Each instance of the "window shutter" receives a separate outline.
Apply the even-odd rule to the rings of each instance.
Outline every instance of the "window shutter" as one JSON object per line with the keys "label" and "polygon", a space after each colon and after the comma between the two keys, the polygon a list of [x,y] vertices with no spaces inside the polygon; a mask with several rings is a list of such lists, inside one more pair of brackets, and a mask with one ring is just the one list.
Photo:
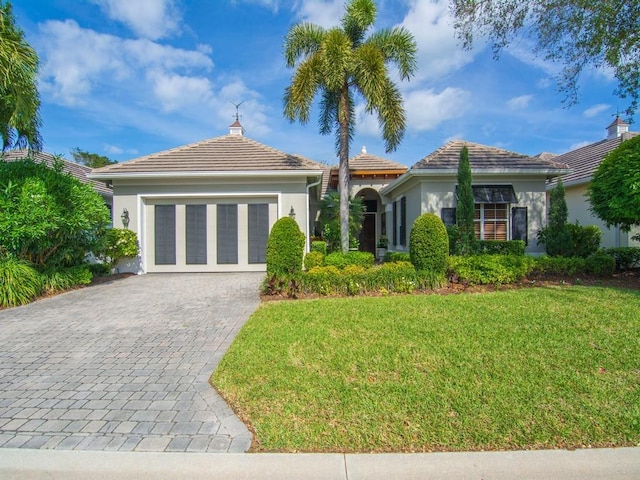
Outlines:
{"label": "window shutter", "polygon": [[397,213],[398,207],[398,203],[396,200],[393,204],[393,211],[392,216],[393,216],[392,220],[393,240],[392,242],[394,246],[398,244],[397,239],[397,221],[398,211]]}
{"label": "window shutter", "polygon": [[155,212],[154,236],[155,240],[155,265],[176,265],[176,212],[175,205],[155,205]]}
{"label": "window shutter", "polygon": [[266,246],[269,233],[269,227],[268,204],[248,204],[248,257],[249,263],[266,263]]}
{"label": "window shutter", "polygon": [[512,207],[512,240],[523,240],[527,246],[528,244],[528,220],[527,207]]}
{"label": "window shutter", "polygon": [[217,204],[217,264],[238,264],[238,225],[237,204]]}
{"label": "window shutter", "polygon": [[402,197],[400,204],[401,209],[400,232],[400,244],[405,247],[407,243],[406,239],[407,235],[406,223],[407,221],[406,214],[407,216],[406,207],[406,197]]}
{"label": "window shutter", "polygon": [[186,264],[207,264],[207,246],[206,205],[186,205]]}
{"label": "window shutter", "polygon": [[456,208],[442,208],[441,211],[441,218],[445,226],[451,226],[456,225]]}

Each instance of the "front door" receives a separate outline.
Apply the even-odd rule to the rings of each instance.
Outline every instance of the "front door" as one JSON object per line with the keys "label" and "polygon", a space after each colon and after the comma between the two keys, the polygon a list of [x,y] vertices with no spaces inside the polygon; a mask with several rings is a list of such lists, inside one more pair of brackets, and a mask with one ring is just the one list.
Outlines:
{"label": "front door", "polygon": [[376,252],[375,234],[376,232],[376,214],[374,213],[369,214],[365,213],[362,228],[359,239],[360,243],[359,248],[360,251],[369,252],[375,256]]}

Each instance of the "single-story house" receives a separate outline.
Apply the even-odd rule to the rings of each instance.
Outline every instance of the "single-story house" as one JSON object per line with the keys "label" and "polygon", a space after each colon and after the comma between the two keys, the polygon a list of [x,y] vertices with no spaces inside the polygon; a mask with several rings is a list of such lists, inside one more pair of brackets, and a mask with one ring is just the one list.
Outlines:
{"label": "single-story house", "polygon": [[0,154],[0,159],[4,161],[16,161],[24,159],[28,157],[37,162],[44,163],[52,168],[56,161],[62,162],[62,171],[73,176],[83,183],[88,184],[99,194],[101,195],[107,207],[111,210],[113,201],[113,193],[112,188],[103,182],[87,178],[93,169],[44,152],[30,152],[25,149],[6,150]]}
{"label": "single-story house", "polygon": [[[312,236],[318,233],[319,203],[328,190],[337,188],[337,167],[331,168],[299,155],[289,154],[247,138],[237,119],[225,135],[93,170],[89,178],[111,184],[114,192],[113,209],[114,226],[130,228],[137,232],[141,250],[140,258],[132,270],[142,273],[153,272],[265,271],[266,242],[270,229],[277,219],[289,215],[294,217],[307,239],[307,251]],[[367,209],[360,241],[360,249],[373,252],[380,236],[388,236],[392,250],[407,250],[408,234],[413,221],[422,213],[431,212],[442,215],[447,223],[455,218],[455,190],[459,155],[463,144],[469,148],[477,206],[477,234],[484,239],[524,239],[531,254],[544,251],[536,242],[536,231],[546,224],[546,206],[545,185],[547,180],[570,172],[568,167],[555,161],[522,155],[496,148],[456,140],[437,150],[408,169],[404,165],[367,153],[365,149],[350,160],[350,195],[361,197]]]}
{"label": "single-story house", "polygon": [[[637,229],[630,232],[624,232],[616,227],[609,228],[589,210],[590,205],[586,195],[588,187],[595,171],[606,155],[617,147],[624,141],[640,134],[640,132],[629,132],[629,124],[617,117],[607,128],[607,138],[571,151],[553,158],[554,161],[568,164],[573,171],[562,176],[568,210],[568,222],[578,222],[582,225],[597,225],[602,231],[602,247],[622,247],[640,245],[640,243],[631,240],[631,236],[638,233]],[[555,179],[547,183],[547,191],[549,192],[558,184]]]}
{"label": "single-story house", "polygon": [[266,267],[266,242],[271,228],[277,219],[288,215],[294,217],[309,242],[318,213],[327,167],[309,159],[277,150],[246,137],[242,125],[236,120],[225,135],[96,169],[91,174],[92,179],[112,183],[114,193],[113,214],[114,226],[121,227],[119,217],[128,219],[129,228],[137,232],[141,251],[139,262],[134,269],[140,272],[199,272],[264,271]]}
{"label": "single-story house", "polygon": [[537,157],[532,157],[497,148],[455,139],[420,160],[398,178],[379,191],[386,208],[386,222],[391,250],[408,250],[410,228],[417,217],[425,213],[439,214],[446,224],[455,224],[457,171],[462,147],[467,146],[472,174],[472,186],[475,198],[475,215],[476,237],[485,240],[525,240],[527,253],[535,254],[544,253],[544,245],[538,245],[536,238],[537,231],[546,225],[546,184],[549,179],[571,172],[566,164]]}

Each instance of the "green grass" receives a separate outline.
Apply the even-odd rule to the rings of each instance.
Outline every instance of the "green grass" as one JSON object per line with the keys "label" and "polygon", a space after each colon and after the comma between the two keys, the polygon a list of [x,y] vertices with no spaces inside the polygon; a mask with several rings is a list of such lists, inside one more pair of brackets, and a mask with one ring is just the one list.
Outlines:
{"label": "green grass", "polygon": [[438,295],[314,300],[264,303],[243,328],[212,378],[212,382],[256,433],[256,451],[353,451],[357,452],[561,448],[636,445],[640,443],[640,296],[637,292],[591,287],[525,289],[474,295]]}

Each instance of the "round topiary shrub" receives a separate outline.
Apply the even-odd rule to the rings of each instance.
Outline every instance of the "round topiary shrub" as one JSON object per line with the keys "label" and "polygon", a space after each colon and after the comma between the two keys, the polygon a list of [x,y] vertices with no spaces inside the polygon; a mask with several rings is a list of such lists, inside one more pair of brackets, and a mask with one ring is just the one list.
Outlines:
{"label": "round topiary shrub", "polygon": [[447,259],[449,251],[449,243],[447,231],[445,226],[441,219],[437,215],[428,213],[422,215],[415,220],[410,233],[410,259],[417,270],[426,270],[444,274],[447,267]]}
{"label": "round topiary shrub", "polygon": [[275,222],[272,228],[267,242],[266,259],[268,275],[286,275],[296,273],[302,270],[305,236],[301,231],[296,221],[289,217],[284,217]]}

